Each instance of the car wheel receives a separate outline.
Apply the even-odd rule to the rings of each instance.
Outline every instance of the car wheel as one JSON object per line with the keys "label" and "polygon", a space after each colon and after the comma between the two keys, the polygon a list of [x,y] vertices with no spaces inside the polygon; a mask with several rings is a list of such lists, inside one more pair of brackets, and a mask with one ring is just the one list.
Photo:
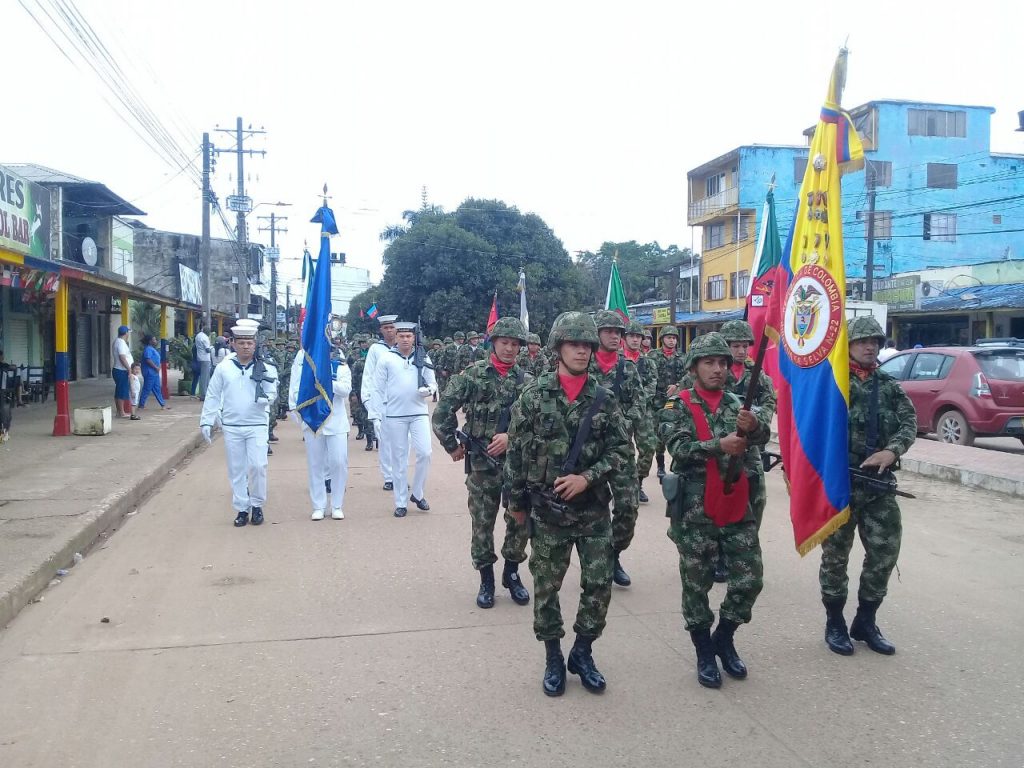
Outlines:
{"label": "car wheel", "polygon": [[952,444],[969,446],[974,444],[975,434],[962,413],[956,410],[949,410],[942,414],[939,418],[936,430],[939,439],[943,442]]}

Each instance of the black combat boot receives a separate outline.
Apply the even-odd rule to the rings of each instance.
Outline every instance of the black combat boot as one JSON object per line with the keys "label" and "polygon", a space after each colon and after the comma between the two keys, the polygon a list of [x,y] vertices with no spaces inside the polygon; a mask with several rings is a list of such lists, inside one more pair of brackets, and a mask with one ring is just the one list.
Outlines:
{"label": "black combat boot", "polygon": [[728,573],[723,552],[721,547],[721,543],[719,542],[714,563],[714,567],[713,580],[717,583],[725,583],[728,577]]}
{"label": "black combat boot", "polygon": [[657,470],[657,476],[659,481],[666,475],[665,468],[665,461],[664,454],[660,453],[656,454]]}
{"label": "black combat boot", "polygon": [[566,670],[565,662],[558,639],[544,640],[546,651],[546,665],[542,684],[544,693],[550,697],[560,696],[565,692]]}
{"label": "black combat boot", "polygon": [[521,605],[525,605],[529,603],[530,597],[529,593],[523,584],[518,573],[518,563],[506,560],[504,566],[502,578],[502,586],[509,590],[511,597],[516,604]]}
{"label": "black combat boot", "polygon": [[567,668],[568,672],[579,675],[581,682],[586,689],[595,693],[602,693],[606,687],[606,682],[604,677],[597,669],[592,656],[592,644],[596,637],[585,635],[577,635],[575,643],[569,654],[567,661]]}
{"label": "black combat boot", "polygon": [[640,488],[638,496],[641,503],[649,503],[649,498],[642,488]]}
{"label": "black combat boot", "polygon": [[481,582],[476,600],[476,604],[483,609],[488,609],[494,607],[495,595],[495,586],[493,565],[488,565],[479,569]]}
{"label": "black combat boot", "polygon": [[854,648],[852,644],[843,613],[846,600],[842,598],[827,599],[823,598],[822,602],[826,609],[827,617],[825,631],[825,641],[830,650],[840,655],[848,656],[854,654]]}
{"label": "black combat boot", "polygon": [[364,437],[364,429],[362,425],[358,425],[358,429],[357,434],[355,438],[357,440],[362,440]]}
{"label": "black combat boot", "polygon": [[689,632],[696,651],[697,661],[697,675],[698,681],[702,686],[710,688],[720,688],[722,683],[720,671],[716,659],[714,649],[709,628]]}
{"label": "black combat boot", "polygon": [[627,572],[622,567],[620,561],[620,553],[617,549],[614,553],[613,580],[615,584],[623,587],[627,587],[631,585],[631,579]]}
{"label": "black combat boot", "polygon": [[882,601],[868,601],[860,598],[857,613],[850,627],[850,637],[866,643],[870,649],[877,653],[885,655],[893,655],[896,651],[895,646],[888,641],[881,633],[876,623],[876,612]]}
{"label": "black combat boot", "polygon": [[367,451],[373,451],[375,440],[375,434],[374,427],[372,422],[368,422],[365,426],[365,434],[366,444],[364,450]]}
{"label": "black combat boot", "polygon": [[715,654],[721,659],[723,670],[732,677],[738,679],[743,679],[747,677],[747,668],[735,649],[734,642],[734,634],[738,626],[736,622],[720,618],[719,622],[712,635],[711,639]]}

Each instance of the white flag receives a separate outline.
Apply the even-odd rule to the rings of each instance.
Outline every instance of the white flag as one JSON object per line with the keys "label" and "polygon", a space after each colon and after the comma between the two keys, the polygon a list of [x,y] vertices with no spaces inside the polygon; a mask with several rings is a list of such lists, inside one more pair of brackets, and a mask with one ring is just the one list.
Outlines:
{"label": "white flag", "polygon": [[526,278],[525,271],[521,268],[519,275],[519,281],[517,289],[520,293],[520,319],[527,333],[529,332],[529,316],[527,307],[526,290]]}

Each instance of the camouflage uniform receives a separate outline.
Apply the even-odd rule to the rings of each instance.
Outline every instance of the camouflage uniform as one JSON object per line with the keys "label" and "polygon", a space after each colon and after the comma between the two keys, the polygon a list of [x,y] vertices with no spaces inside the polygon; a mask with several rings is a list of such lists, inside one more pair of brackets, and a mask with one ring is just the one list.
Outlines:
{"label": "camouflage uniform", "polygon": [[[822,597],[831,625],[840,621],[845,633],[845,623],[841,614],[848,592],[847,566],[855,532],[859,534],[865,553],[858,590],[859,608],[849,633],[855,639],[865,639],[873,650],[888,654],[896,651],[880,634],[875,623],[875,612],[887,593],[888,579],[896,565],[901,543],[902,530],[900,509],[893,494],[875,490],[855,481],[851,486],[850,519],[823,542],[819,578]],[[851,369],[849,420],[849,466],[859,466],[872,452],[867,447],[869,419],[873,390],[877,389],[877,432],[876,451],[890,450],[899,458],[911,447],[917,435],[917,420],[914,406],[896,379],[876,368],[862,379]],[[871,316],[854,318],[849,324],[849,341],[875,337],[884,344],[885,333]]]}
{"label": "camouflage uniform", "polygon": [[[635,429],[634,434],[638,453],[637,466],[640,484],[648,476],[658,442],[657,431],[657,409],[654,401],[657,390],[658,368],[653,358],[640,352],[636,365],[644,391],[644,416],[645,426],[644,430]],[[637,321],[630,321],[625,333],[642,335],[644,331],[643,326]]]}
{"label": "camouflage uniform", "polygon": [[358,336],[355,340],[358,346],[351,357],[350,365],[352,380],[352,388],[349,400],[350,408],[354,424],[358,428],[357,439],[361,439],[365,432],[367,416],[367,412],[358,394],[361,390],[362,380],[367,350],[362,346],[367,337]]}
{"label": "camouflage uniform", "polygon": [[527,336],[527,345],[525,345],[517,358],[517,365],[525,369],[535,377],[539,376],[542,372],[548,368],[548,358],[543,347],[539,349],[535,357],[531,357],[528,347],[531,344],[541,345],[541,341],[539,335],[530,332]]}
{"label": "camouflage uniform", "polygon": [[[465,344],[459,349],[453,372],[460,373],[471,364],[479,360],[486,360],[488,357],[488,351],[480,344],[474,347],[469,344]],[[482,337],[479,333],[473,332],[468,335],[470,339]]]}
{"label": "camouflage uniform", "polygon": [[[653,414],[659,413],[668,398],[667,387],[680,381],[686,370],[686,356],[677,345],[673,355],[667,357],[662,349],[652,349],[646,357],[653,362],[657,371],[657,381],[655,393],[653,397]],[[659,430],[656,447],[653,451],[642,451],[638,460],[638,472],[641,477],[647,477],[650,473],[652,461],[657,455],[659,469],[663,464],[663,456],[666,446]],[[679,336],[678,329],[669,325],[662,333],[662,337],[669,335]]]}

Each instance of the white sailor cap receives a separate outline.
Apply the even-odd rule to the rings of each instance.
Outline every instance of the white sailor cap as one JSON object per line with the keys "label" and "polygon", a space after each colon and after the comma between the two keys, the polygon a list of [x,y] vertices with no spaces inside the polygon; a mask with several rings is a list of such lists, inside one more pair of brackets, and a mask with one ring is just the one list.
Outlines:
{"label": "white sailor cap", "polygon": [[417,324],[413,322],[404,321],[394,323],[396,331],[415,331]]}
{"label": "white sailor cap", "polygon": [[398,317],[397,313],[392,315],[382,315],[378,316],[378,322],[381,326],[389,324],[394,324]]}
{"label": "white sailor cap", "polygon": [[259,325],[258,321],[253,320],[246,318],[236,320],[236,324],[231,329],[232,333],[235,338],[255,338],[259,329]]}

